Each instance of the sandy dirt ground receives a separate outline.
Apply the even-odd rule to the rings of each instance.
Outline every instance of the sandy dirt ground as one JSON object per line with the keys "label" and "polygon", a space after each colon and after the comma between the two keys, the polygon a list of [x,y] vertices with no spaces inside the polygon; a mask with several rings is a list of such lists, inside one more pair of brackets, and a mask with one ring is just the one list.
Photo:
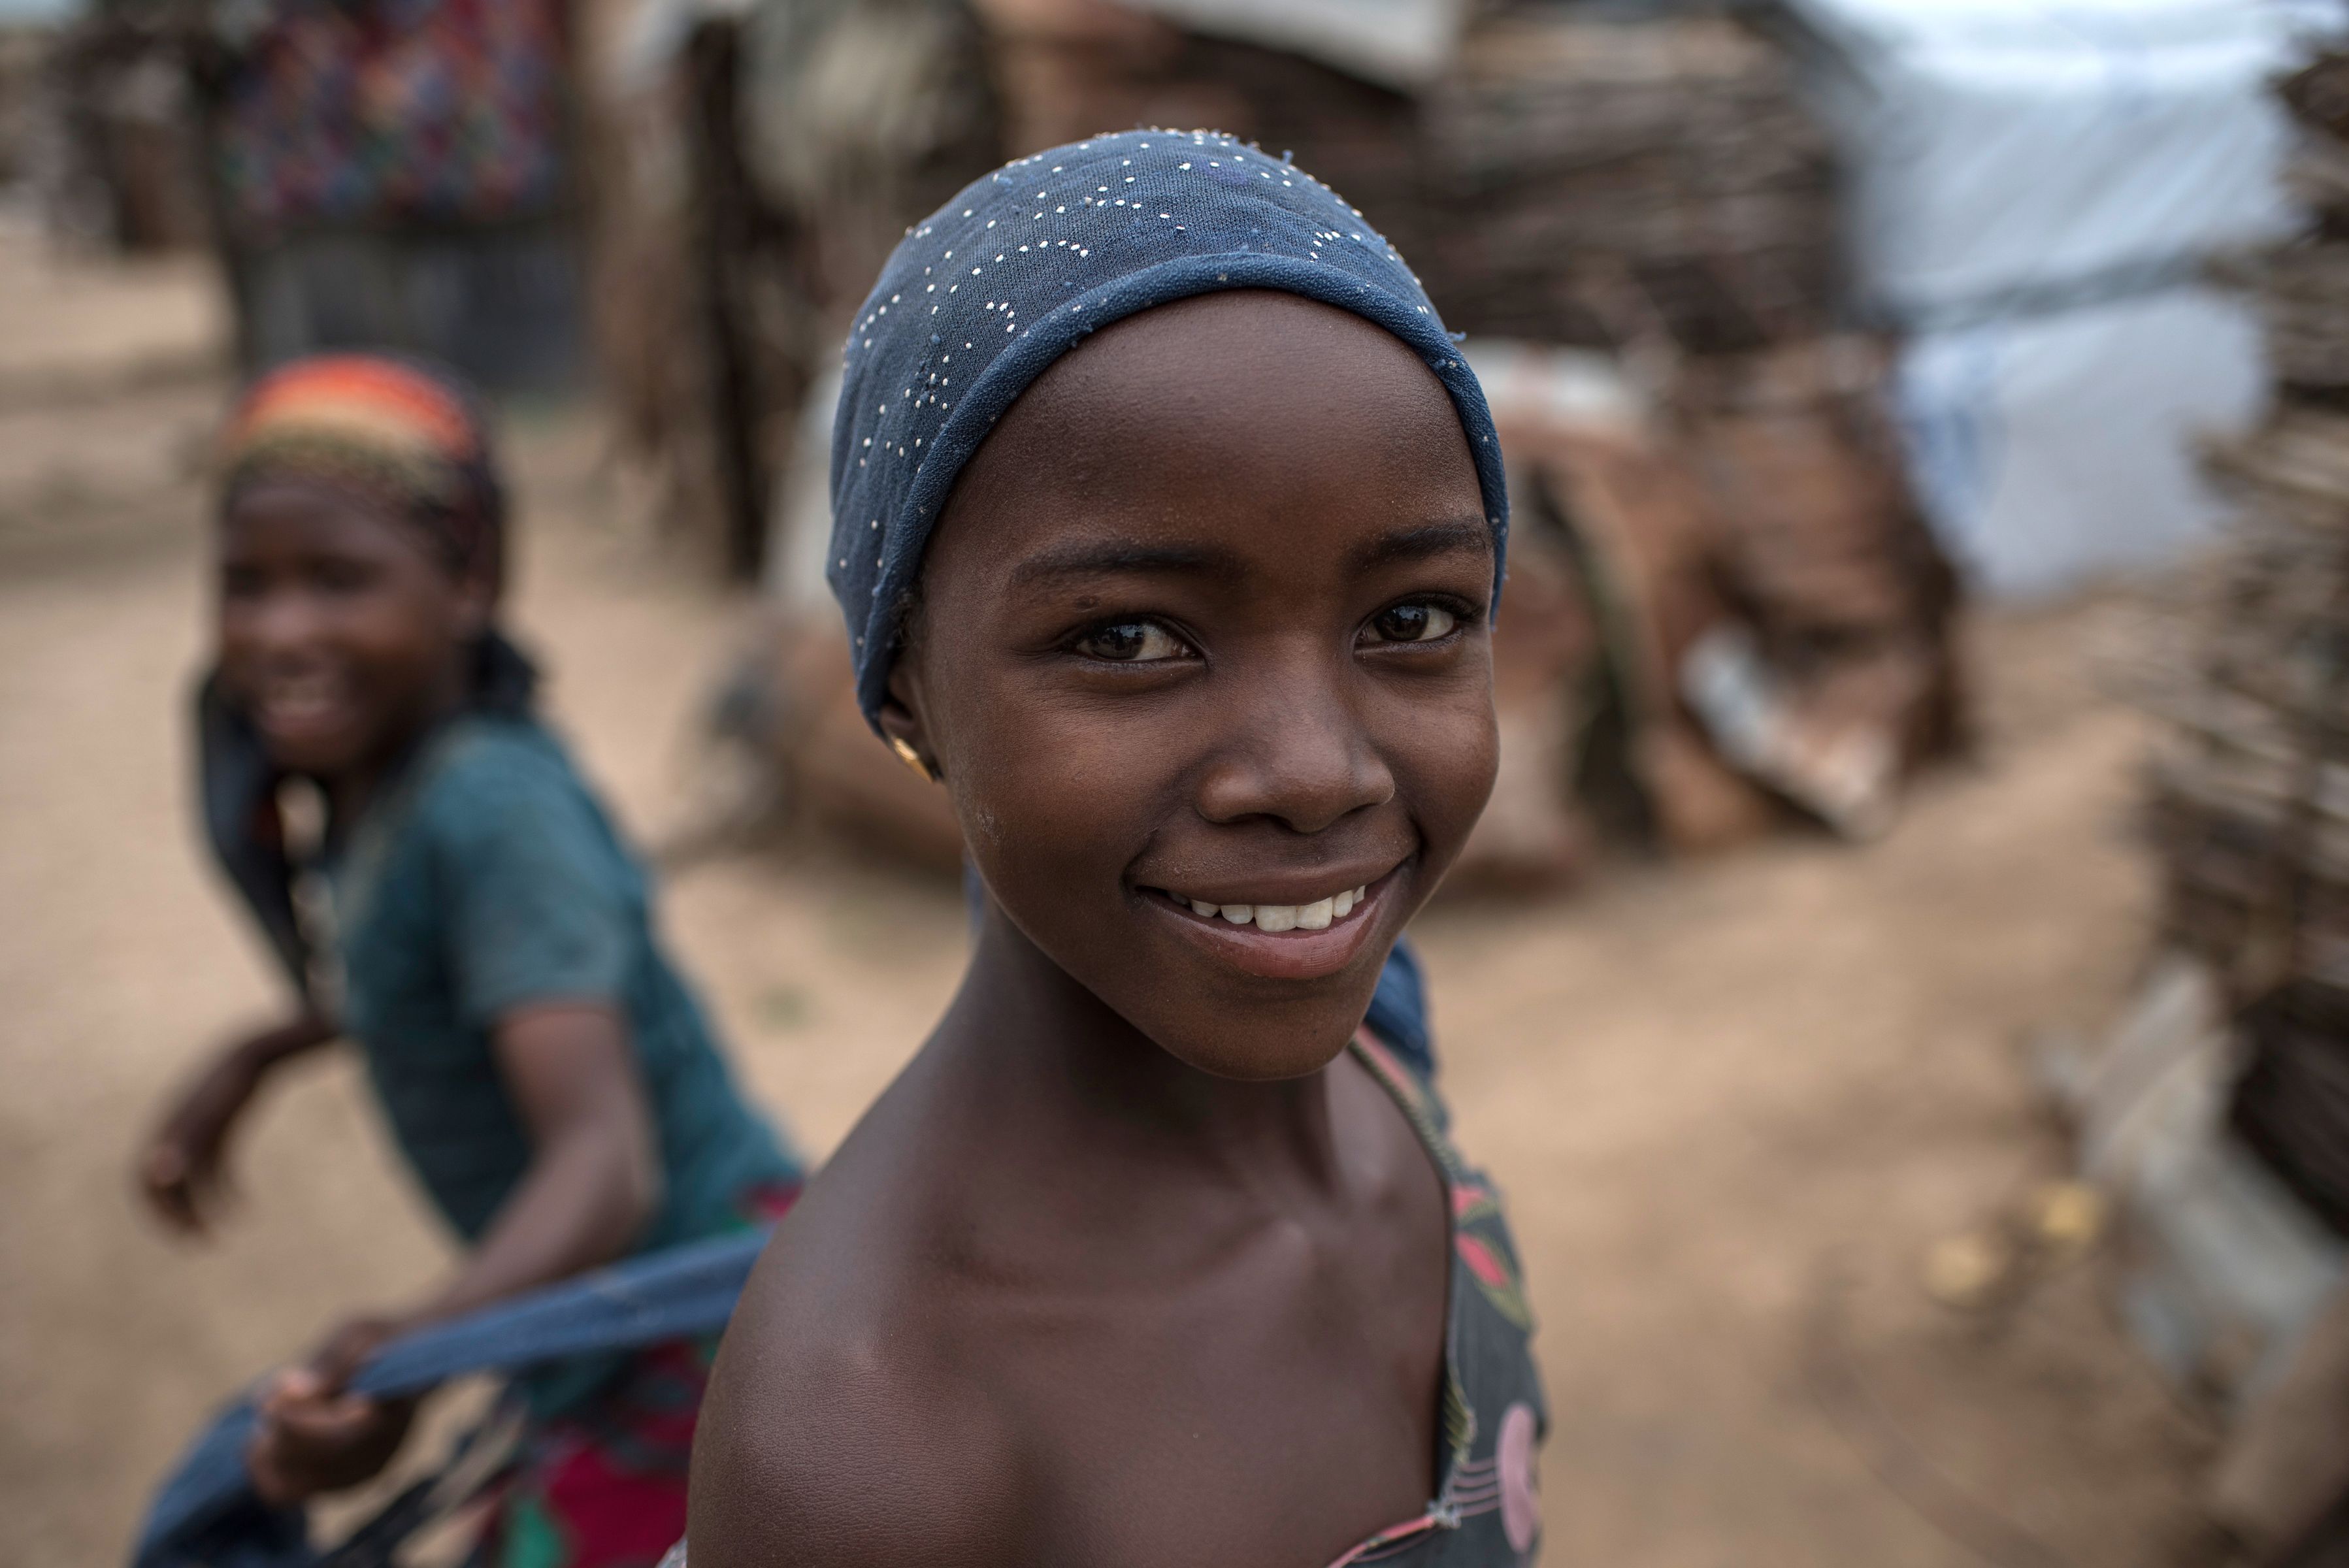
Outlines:
{"label": "sandy dirt ground", "polygon": [[[1438,906],[1419,923],[1461,1140],[1505,1182],[1527,1260],[1556,1416],[1544,1471],[1549,1562],[1658,1568],[1812,1564],[2116,1568],[2161,1561],[2183,1532],[2207,1434],[2166,1398],[2112,1328],[2093,1266],[2062,1275],[1995,1325],[1937,1308],[1917,1283],[1924,1250],[2059,1168],[2061,1147],[2033,1109],[2016,1047],[2030,1028],[2106,1018],[2144,953],[2149,870],[2127,832],[2142,725],[2101,689],[2097,664],[2145,633],[2129,600],[2104,600],[1972,626],[1984,730],[1979,758],[1929,782],[1889,838],[1862,851],[1797,836],[1706,864],[1628,869],[1553,903]],[[145,1488],[212,1404],[349,1309],[408,1299],[446,1254],[344,1060],[307,1066],[267,1096],[235,1157],[243,1201],[212,1245],[171,1243],[133,1208],[126,1171],[158,1099],[227,1032],[281,1005],[261,952],[202,862],[191,826],[184,700],[203,649],[204,521],[195,467],[222,385],[196,370],[219,328],[197,271],[55,272],[0,235],[0,1560],[44,1568],[119,1562]],[[666,888],[666,930],[709,995],[749,1081],[816,1152],[831,1148],[919,1039],[956,982],[964,943],[955,892],[797,843],[703,859]],[[632,830],[659,836],[690,810],[697,707],[752,618],[651,542],[585,412],[520,411],[511,424],[523,502],[515,622],[553,669],[552,707]]]}

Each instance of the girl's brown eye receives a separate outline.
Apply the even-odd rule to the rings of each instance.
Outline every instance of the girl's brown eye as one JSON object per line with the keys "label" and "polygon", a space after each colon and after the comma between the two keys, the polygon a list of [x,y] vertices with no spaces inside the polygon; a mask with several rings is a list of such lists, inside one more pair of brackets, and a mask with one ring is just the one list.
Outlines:
{"label": "girl's brown eye", "polygon": [[1408,603],[1389,607],[1373,618],[1370,629],[1378,642],[1412,643],[1436,640],[1449,634],[1458,623],[1454,614],[1438,605],[1423,603]]}
{"label": "girl's brown eye", "polygon": [[1084,635],[1077,645],[1078,650],[1089,656],[1112,662],[1132,663],[1155,662],[1182,656],[1187,650],[1181,641],[1154,622],[1134,621],[1097,627]]}

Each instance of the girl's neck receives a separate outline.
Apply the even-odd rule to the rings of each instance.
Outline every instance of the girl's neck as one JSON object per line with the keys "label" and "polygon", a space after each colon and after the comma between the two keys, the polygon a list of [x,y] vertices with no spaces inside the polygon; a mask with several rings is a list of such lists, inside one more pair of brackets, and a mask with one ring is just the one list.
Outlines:
{"label": "girl's neck", "polygon": [[990,1114],[1058,1125],[1062,1136],[1100,1137],[1153,1165],[1181,1164],[1257,1177],[1287,1173],[1319,1188],[1334,1184],[1336,1154],[1325,1072],[1276,1081],[1234,1080],[1205,1073],[1174,1057],[1101,1001],[1032,943],[989,900],[969,972],[935,1038],[936,1045],[980,1068],[978,1077],[1001,1097]]}

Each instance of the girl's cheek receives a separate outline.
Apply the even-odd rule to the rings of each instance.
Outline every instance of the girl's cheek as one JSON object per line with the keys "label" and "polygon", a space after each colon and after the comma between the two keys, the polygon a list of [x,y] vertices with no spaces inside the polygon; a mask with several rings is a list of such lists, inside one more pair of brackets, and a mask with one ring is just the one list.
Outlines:
{"label": "girl's cheek", "polygon": [[1498,731],[1488,702],[1464,702],[1443,717],[1425,716],[1411,730],[1402,753],[1390,752],[1397,770],[1418,802],[1418,815],[1446,851],[1464,842],[1487,801],[1499,768]]}
{"label": "girl's cheek", "polygon": [[1054,908],[1076,908],[1115,894],[1130,845],[1147,835],[1136,804],[1149,796],[1131,774],[1133,759],[1099,736],[1050,726],[1011,730],[1008,726],[988,735],[989,744],[968,758],[957,807],[974,853],[980,857],[991,881],[1007,891],[1022,890]]}

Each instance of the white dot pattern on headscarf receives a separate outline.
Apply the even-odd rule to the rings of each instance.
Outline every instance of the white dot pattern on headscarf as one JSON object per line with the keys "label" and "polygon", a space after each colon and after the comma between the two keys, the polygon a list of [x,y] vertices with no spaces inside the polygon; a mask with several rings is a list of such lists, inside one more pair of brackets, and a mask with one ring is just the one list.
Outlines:
{"label": "white dot pattern on headscarf", "polygon": [[953,481],[1000,415],[1042,371],[1092,331],[1157,304],[1226,288],[1276,288],[1351,311],[1386,328],[1417,351],[1450,392],[1475,455],[1489,521],[1505,547],[1507,511],[1498,441],[1481,389],[1406,263],[1359,212],[1304,171],[1217,132],[1144,130],[1095,138],[1021,159],[977,181],[905,234],[858,315],[844,348],[844,377],[831,463],[834,525],[829,577],[853,636],[861,703],[870,719],[885,696],[905,598]]}

